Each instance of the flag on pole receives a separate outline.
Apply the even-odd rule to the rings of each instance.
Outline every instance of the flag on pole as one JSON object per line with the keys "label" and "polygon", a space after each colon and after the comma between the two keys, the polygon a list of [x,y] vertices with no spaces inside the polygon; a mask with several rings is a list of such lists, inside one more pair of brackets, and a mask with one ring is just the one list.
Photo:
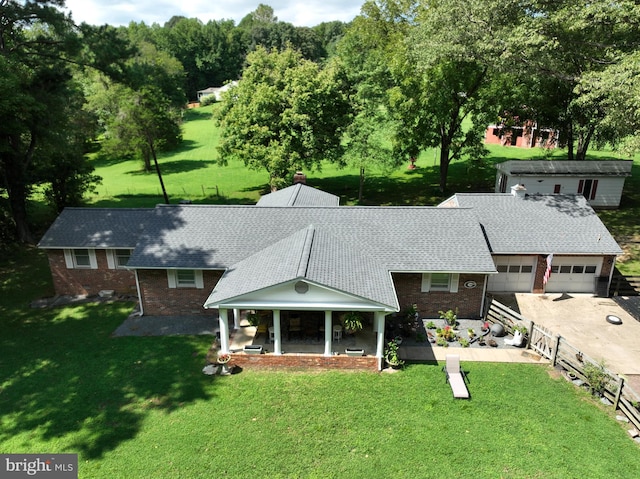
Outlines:
{"label": "flag on pole", "polygon": [[553,258],[553,254],[549,254],[546,258],[546,262],[547,266],[544,274],[543,281],[543,285],[546,285],[549,279],[551,272],[551,267]]}

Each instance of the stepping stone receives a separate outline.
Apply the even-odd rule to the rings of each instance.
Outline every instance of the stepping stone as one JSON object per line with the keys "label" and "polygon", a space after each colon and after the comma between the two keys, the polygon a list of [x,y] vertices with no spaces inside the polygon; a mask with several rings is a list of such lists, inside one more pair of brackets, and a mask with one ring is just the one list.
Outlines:
{"label": "stepping stone", "polygon": [[627,423],[629,423],[629,419],[625,416],[621,415],[616,415],[616,420]]}

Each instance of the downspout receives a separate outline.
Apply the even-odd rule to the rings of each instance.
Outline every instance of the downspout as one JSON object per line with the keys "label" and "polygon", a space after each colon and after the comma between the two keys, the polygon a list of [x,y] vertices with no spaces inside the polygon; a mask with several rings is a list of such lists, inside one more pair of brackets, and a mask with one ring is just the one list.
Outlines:
{"label": "downspout", "polygon": [[488,280],[488,275],[484,275],[484,281],[482,298],[480,310],[480,317],[484,319],[484,310],[487,292]]}
{"label": "downspout", "polygon": [[139,304],[139,311],[138,315],[143,317],[144,312],[140,286],[139,281],[137,270],[136,268],[134,271],[135,275],[136,287],[138,296]]}

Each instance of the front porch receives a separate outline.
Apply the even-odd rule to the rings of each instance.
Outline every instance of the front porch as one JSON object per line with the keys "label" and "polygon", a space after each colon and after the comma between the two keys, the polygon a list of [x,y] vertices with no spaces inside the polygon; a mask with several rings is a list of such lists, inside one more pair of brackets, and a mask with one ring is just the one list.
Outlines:
{"label": "front porch", "polygon": [[[285,312],[262,312],[262,318],[257,326],[251,325],[247,318],[247,311],[236,311],[232,314],[234,326],[229,332],[227,349],[233,356],[233,363],[239,366],[245,366],[271,368],[276,367],[299,368],[348,369],[361,369],[379,370],[381,363],[379,336],[374,329],[375,319],[373,314],[370,321],[362,330],[352,334],[345,332],[339,324],[338,315],[326,311],[323,318],[318,317],[318,312],[301,312],[297,313]],[[247,346],[262,346],[262,354],[250,354],[244,351]],[[347,350],[362,350],[363,354],[355,356],[347,354]],[[291,318],[300,318],[300,322],[293,328]],[[224,349],[224,338],[220,336],[221,348]]]}

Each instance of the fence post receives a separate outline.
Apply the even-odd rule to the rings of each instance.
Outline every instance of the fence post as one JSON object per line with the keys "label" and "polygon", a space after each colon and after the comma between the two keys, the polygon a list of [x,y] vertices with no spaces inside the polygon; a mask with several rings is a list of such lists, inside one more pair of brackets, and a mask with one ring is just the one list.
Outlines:
{"label": "fence post", "polygon": [[526,349],[530,349],[531,342],[534,329],[534,322],[530,320],[530,324],[528,336],[526,346],[525,350]]}
{"label": "fence post", "polygon": [[624,378],[620,376],[619,377],[618,386],[615,397],[613,406],[614,410],[618,409],[620,399],[624,385]]}
{"label": "fence post", "polygon": [[554,349],[552,355],[551,362],[553,367],[557,366],[556,365],[556,361],[558,353],[559,346],[561,338],[561,336],[557,334]]}

